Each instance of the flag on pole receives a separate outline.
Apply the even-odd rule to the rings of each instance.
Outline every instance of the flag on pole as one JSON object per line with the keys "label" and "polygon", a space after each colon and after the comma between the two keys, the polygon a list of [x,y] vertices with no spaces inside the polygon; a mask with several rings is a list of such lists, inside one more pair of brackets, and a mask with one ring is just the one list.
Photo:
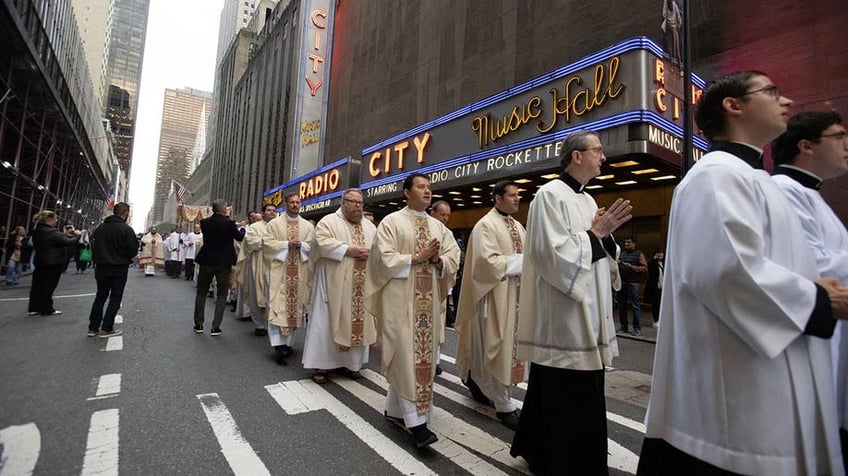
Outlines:
{"label": "flag on pole", "polygon": [[174,182],[176,199],[178,203],[181,203],[186,193],[191,193],[183,186],[177,182],[172,180],[173,184]]}

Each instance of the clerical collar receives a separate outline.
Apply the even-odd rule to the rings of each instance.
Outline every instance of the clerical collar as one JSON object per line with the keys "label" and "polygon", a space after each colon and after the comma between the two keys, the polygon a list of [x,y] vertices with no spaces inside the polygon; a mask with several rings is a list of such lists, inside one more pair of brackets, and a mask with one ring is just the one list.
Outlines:
{"label": "clerical collar", "polygon": [[575,193],[582,193],[585,186],[578,181],[567,172],[563,171],[559,177],[562,181],[572,189],[573,189]]}
{"label": "clerical collar", "polygon": [[752,145],[739,142],[730,142],[717,140],[712,142],[709,151],[720,151],[729,153],[741,159],[755,169],[763,169],[762,156],[762,150]]}
{"label": "clerical collar", "polygon": [[299,215],[292,217],[290,216],[286,213],[285,215],[287,219],[287,220],[292,221],[297,221],[300,217]]}
{"label": "clerical collar", "polygon": [[816,190],[820,190],[823,181],[820,177],[804,169],[791,165],[784,164],[780,165],[774,170],[773,175],[785,175],[795,180],[804,187]]}
{"label": "clerical collar", "polygon": [[511,215],[507,213],[502,211],[496,207],[493,208],[503,217],[507,217],[511,216]]}
{"label": "clerical collar", "polygon": [[427,211],[419,211],[409,208],[409,210],[413,215],[418,216],[427,216],[429,215],[425,212]]}

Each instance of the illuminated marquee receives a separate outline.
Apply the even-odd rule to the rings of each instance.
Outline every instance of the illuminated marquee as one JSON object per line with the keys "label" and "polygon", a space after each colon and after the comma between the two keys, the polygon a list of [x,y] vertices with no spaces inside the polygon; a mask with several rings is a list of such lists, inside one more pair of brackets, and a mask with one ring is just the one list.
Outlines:
{"label": "illuminated marquee", "polygon": [[[591,86],[582,88],[583,80],[580,75],[574,74],[564,79],[562,91],[555,86],[549,90],[551,105],[547,120],[537,121],[535,128],[540,133],[550,132],[557,124],[560,118],[567,124],[571,123],[573,116],[580,117],[598,107],[602,107],[608,100],[616,100],[625,89],[625,85],[617,82],[617,77],[620,64],[620,56],[614,56],[605,64],[601,63],[594,66],[593,82]],[[471,122],[471,130],[476,133],[478,147],[483,148],[516,131],[534,119],[539,118],[544,113],[542,97],[534,96],[523,104],[514,106],[509,114],[505,114],[499,119],[488,113],[474,117]]]}
{"label": "illuminated marquee", "polygon": [[[376,151],[372,153],[368,160],[368,172],[372,178],[378,177],[381,173],[390,174],[392,171],[397,172],[404,170],[404,156],[406,152],[410,147],[410,140],[407,139],[396,143],[380,151]],[[416,163],[421,165],[424,161],[424,151],[430,140],[431,136],[428,131],[422,135],[413,137],[411,141],[416,155]]]}
{"label": "illuminated marquee", "polygon": [[[652,79],[658,86],[654,94],[654,105],[657,111],[661,113],[667,113],[671,106],[671,119],[680,122],[681,118],[684,100],[681,98],[668,92],[666,85],[666,73],[664,61],[655,57],[653,68],[654,74]],[[696,104],[704,90],[692,84],[692,105]],[[682,78],[676,76],[676,81],[682,84]]]}

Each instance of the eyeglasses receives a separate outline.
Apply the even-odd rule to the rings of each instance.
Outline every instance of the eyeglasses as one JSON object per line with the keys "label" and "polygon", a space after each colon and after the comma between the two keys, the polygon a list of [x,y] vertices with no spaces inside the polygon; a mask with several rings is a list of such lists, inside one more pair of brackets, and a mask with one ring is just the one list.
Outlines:
{"label": "eyeglasses", "polygon": [[590,151],[594,151],[599,153],[603,153],[603,146],[599,146],[595,147],[589,147],[591,148],[580,149],[581,152]]}
{"label": "eyeglasses", "polygon": [[738,96],[739,98],[761,92],[771,96],[773,99],[777,100],[780,98],[781,94],[778,87],[772,84],[755,90],[746,92],[740,96]]}
{"label": "eyeglasses", "polygon": [[363,201],[347,199],[343,199],[344,202],[350,203],[354,205],[355,206],[363,206],[364,204],[364,202]]}
{"label": "eyeglasses", "polygon": [[836,140],[846,141],[847,138],[848,140],[848,132],[844,131],[830,134],[823,134],[819,137],[824,138],[832,137],[838,139]]}

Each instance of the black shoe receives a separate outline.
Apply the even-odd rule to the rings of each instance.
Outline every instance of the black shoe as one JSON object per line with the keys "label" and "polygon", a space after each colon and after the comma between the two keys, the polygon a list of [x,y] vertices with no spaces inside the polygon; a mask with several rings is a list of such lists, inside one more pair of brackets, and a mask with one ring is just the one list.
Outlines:
{"label": "black shoe", "polygon": [[475,382],[474,382],[469,373],[467,380],[463,381],[464,385],[468,388],[474,400],[482,404],[489,406],[494,406],[490,399],[486,396]]}
{"label": "black shoe", "polygon": [[426,447],[438,441],[438,437],[431,431],[427,428],[426,424],[422,424],[415,427],[409,428],[413,436],[416,448],[421,449]]}
{"label": "black shoe", "polygon": [[512,412],[496,412],[496,415],[503,425],[512,430],[517,431],[519,425],[520,415],[520,410],[515,410]]}
{"label": "black shoe", "polygon": [[257,328],[259,329],[255,329],[254,334],[256,336],[267,336],[267,330],[263,328]]}
{"label": "black shoe", "polygon": [[293,352],[293,350],[290,346],[286,345],[281,345],[276,347],[281,354],[285,357],[286,357],[290,356]]}
{"label": "black shoe", "polygon": [[211,332],[210,333],[211,336],[218,336],[222,335],[222,330],[219,328],[212,328]]}
{"label": "black shoe", "polygon": [[282,366],[286,366],[287,364],[286,359],[286,355],[282,352],[281,347],[283,346],[276,346],[274,347],[275,353],[275,361],[278,365]]}
{"label": "black shoe", "polygon": [[195,325],[193,329],[194,329],[194,332],[198,334],[202,334],[204,331],[203,325]]}
{"label": "black shoe", "polygon": [[435,375],[441,375],[443,372],[443,370],[441,366],[439,365],[436,366]]}
{"label": "black shoe", "polygon": [[207,297],[212,298],[216,297],[215,296],[213,291],[209,291],[207,295]]}

